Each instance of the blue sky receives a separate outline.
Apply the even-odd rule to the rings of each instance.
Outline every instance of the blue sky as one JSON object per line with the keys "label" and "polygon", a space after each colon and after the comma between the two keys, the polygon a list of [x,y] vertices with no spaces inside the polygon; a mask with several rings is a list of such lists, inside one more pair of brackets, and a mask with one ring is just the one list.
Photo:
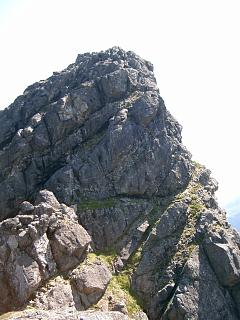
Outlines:
{"label": "blue sky", "polygon": [[[10,10],[15,10],[16,6],[21,4],[19,2],[21,1],[16,0],[0,0],[0,15],[1,19],[7,19],[8,15]],[[24,0],[22,1],[23,2]]]}
{"label": "blue sky", "polygon": [[239,216],[240,208],[240,200],[239,198],[234,201],[226,205],[226,210],[229,214],[229,222],[233,225],[240,231],[240,220]]}
{"label": "blue sky", "polygon": [[239,92],[240,56],[239,33],[240,28],[239,9],[239,0],[204,0],[200,1],[186,0],[122,0],[113,4],[113,0],[93,0],[89,1],[75,0],[0,0],[0,36],[1,40],[0,61],[0,84],[1,88],[0,109],[6,107],[32,83],[48,77],[55,71],[61,70],[74,61],[78,53],[103,50],[118,44],[126,50],[132,50],[153,63],[161,94],[169,110],[183,126],[183,142],[193,155],[193,159],[207,166],[219,183],[218,199],[221,206],[227,209],[233,225],[239,225],[240,217],[240,172],[239,168],[240,154],[238,149],[240,133],[240,97]]}

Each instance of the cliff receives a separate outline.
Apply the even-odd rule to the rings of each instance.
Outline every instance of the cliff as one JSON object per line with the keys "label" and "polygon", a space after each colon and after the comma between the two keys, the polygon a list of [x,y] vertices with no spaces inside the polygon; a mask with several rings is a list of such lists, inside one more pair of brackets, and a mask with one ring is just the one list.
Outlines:
{"label": "cliff", "polygon": [[0,257],[0,309],[5,319],[129,319],[172,320],[193,319],[206,320],[240,320],[240,235],[227,223],[225,213],[218,205],[214,195],[218,185],[207,168],[191,160],[191,155],[181,142],[181,127],[167,110],[158,90],[151,63],[142,59],[133,53],[115,47],[104,52],[79,55],[74,63],[61,72],[56,72],[47,80],[34,83],[6,109],[0,112]]}

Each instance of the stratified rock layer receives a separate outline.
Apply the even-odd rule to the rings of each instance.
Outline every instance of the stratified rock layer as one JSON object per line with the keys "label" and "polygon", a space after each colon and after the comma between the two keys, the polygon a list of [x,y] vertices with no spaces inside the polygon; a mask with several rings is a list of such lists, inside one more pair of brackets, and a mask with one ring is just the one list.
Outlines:
{"label": "stratified rock layer", "polygon": [[79,55],[76,62],[61,72],[56,72],[48,79],[32,85],[5,110],[0,113],[0,236],[0,312],[30,307],[35,309],[14,312],[5,315],[7,319],[95,319],[205,320],[240,319],[240,235],[226,223],[226,213],[219,208],[214,196],[218,185],[205,167],[191,161],[191,156],[181,142],[181,127],[167,110],[157,88],[152,65],[131,52],[126,52],[119,48],[113,48],[104,52]]}

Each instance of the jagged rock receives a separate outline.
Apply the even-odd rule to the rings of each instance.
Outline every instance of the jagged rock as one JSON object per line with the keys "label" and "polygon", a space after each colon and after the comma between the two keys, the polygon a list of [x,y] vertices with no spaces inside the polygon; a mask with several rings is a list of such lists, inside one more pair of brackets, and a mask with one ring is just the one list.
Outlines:
{"label": "jagged rock", "polygon": [[239,283],[240,283],[240,247],[230,239],[228,238],[227,234],[221,233],[222,237],[215,235],[215,239],[213,238],[207,239],[204,246],[209,260],[213,269],[218,277],[219,281],[225,286],[231,287]]}
{"label": "jagged rock", "polygon": [[38,194],[36,199],[35,201],[35,205],[42,204],[40,203],[45,203],[49,205],[55,209],[57,210],[60,209],[60,205],[53,193],[47,190],[41,190]]}
{"label": "jagged rock", "polygon": [[18,215],[14,218],[10,218],[0,223],[0,241],[2,244],[0,248],[0,255],[1,259],[0,270],[0,286],[7,291],[0,291],[0,311],[10,310],[27,302],[34,292],[48,279],[55,274],[57,270],[62,271],[70,270],[83,260],[84,253],[86,252],[91,242],[91,238],[83,227],[78,224],[74,210],[58,203],[52,192],[45,190],[40,192],[36,205],[27,204],[28,209],[31,206],[31,214],[23,215],[22,208],[26,206],[26,201],[21,207],[20,215]]}
{"label": "jagged rock", "polygon": [[[80,223],[86,228],[93,239],[96,249],[102,250],[107,247],[111,247],[122,237],[124,233],[132,224],[137,218],[145,215],[150,213],[151,209],[153,208],[152,204],[145,201],[136,201],[133,199],[126,198],[122,198],[118,200],[113,199],[109,199],[105,204],[101,201],[97,203],[93,202],[86,203],[83,207],[79,206],[78,212],[79,218]],[[91,205],[97,207],[91,209]]]}
{"label": "jagged rock", "polygon": [[145,297],[147,293],[150,297],[155,286],[156,277],[155,270],[159,264],[163,265],[176,253],[176,247],[187,219],[187,212],[188,206],[184,203],[179,203],[177,202],[168,208],[161,216],[161,217],[145,242],[142,251],[142,255],[134,274],[134,288],[140,297]]}
{"label": "jagged rock", "polygon": [[38,290],[34,299],[30,303],[30,307],[32,308],[44,310],[64,310],[67,308],[71,308],[74,310],[80,310],[81,306],[78,302],[78,297],[74,293],[71,286],[70,281],[66,280],[59,276],[49,281],[47,287],[43,287]]}
{"label": "jagged rock", "polygon": [[214,270],[218,276],[223,285],[228,286],[234,286],[235,284],[240,282],[240,259],[239,252],[235,252],[234,248],[231,248],[228,244],[214,243],[208,243],[205,247]]}
{"label": "jagged rock", "polygon": [[114,311],[118,311],[124,314],[128,314],[128,313],[125,301],[115,301],[112,303],[111,310]]}
{"label": "jagged rock", "polygon": [[52,311],[36,310],[38,311],[30,310],[27,311],[16,313],[11,314],[5,319],[10,320],[25,320],[30,319],[49,320],[53,320],[51,319],[58,320],[131,320],[131,319],[119,312],[73,312],[72,310],[64,309],[66,310],[56,311]]}
{"label": "jagged rock", "polygon": [[36,261],[34,261],[31,257],[24,253],[21,253],[21,251],[15,251],[15,257],[10,257],[7,263],[6,267],[8,278],[8,282],[11,289],[14,293],[14,298],[21,304],[25,303],[31,295],[39,286],[42,280],[39,267]]}
{"label": "jagged rock", "polygon": [[75,269],[72,273],[70,277],[71,281],[75,287],[79,296],[82,305],[84,309],[86,309],[100,300],[104,293],[111,278],[111,273],[106,265],[105,265],[101,260],[97,259],[91,263],[85,262],[79,269]]}
{"label": "jagged rock", "polygon": [[[153,320],[176,319],[231,319],[240,319],[240,235],[226,222],[226,213],[219,208],[215,196],[217,185],[209,170],[191,160],[191,155],[182,144],[181,127],[166,109],[164,102],[159,93],[153,73],[153,66],[133,53],[115,47],[104,52],[79,55],[74,63],[61,72],[54,73],[49,79],[31,85],[6,109],[0,113],[0,233],[0,313],[27,304],[37,309],[12,315],[13,319],[148,319]],[[94,304],[104,312],[77,312]],[[90,249],[95,251],[100,260],[91,261]]]}
{"label": "jagged rock", "polygon": [[86,231],[82,226],[69,220],[63,222],[61,226],[51,235],[50,239],[51,247],[53,252],[54,258],[57,264],[58,269],[61,271],[65,271],[70,269],[77,265],[81,260],[83,260],[91,242],[91,238]]}
{"label": "jagged rock", "polygon": [[24,214],[31,214],[33,212],[34,208],[34,206],[30,203],[28,201],[24,201],[20,206],[20,211]]}
{"label": "jagged rock", "polygon": [[238,312],[240,315],[240,285],[236,285],[236,286],[232,288],[231,292],[234,300],[236,304],[237,310],[238,308]]}
{"label": "jagged rock", "polygon": [[187,319],[207,319],[218,320],[222,319],[237,320],[239,316],[236,316],[234,303],[229,293],[219,285],[218,281],[209,264],[206,257],[201,249],[196,248],[184,267],[183,272],[177,285],[173,292],[173,296],[164,314],[161,319],[166,320],[170,320],[174,319],[178,320]]}
{"label": "jagged rock", "polygon": [[17,204],[35,197],[41,186],[53,191],[59,200],[67,204],[73,204],[86,198],[99,199],[125,194],[135,196],[165,195],[174,193],[187,184],[191,173],[190,155],[181,144],[180,127],[166,110],[163,101],[159,95],[151,65],[131,52],[125,52],[117,47],[104,52],[91,55],[84,55],[62,72],[54,75],[47,80],[30,86],[10,107],[0,114],[0,163],[1,167],[0,186],[0,217],[3,219],[17,213]]}

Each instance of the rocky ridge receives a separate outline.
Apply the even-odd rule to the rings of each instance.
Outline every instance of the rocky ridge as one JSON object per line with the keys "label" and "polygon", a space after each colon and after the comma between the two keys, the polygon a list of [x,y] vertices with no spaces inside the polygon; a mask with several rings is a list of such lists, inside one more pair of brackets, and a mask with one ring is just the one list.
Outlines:
{"label": "rocky ridge", "polygon": [[79,55],[74,63],[61,72],[55,72],[49,79],[33,84],[5,110],[0,112],[0,255],[0,311],[5,319],[154,319],[171,320],[194,319],[205,320],[240,319],[240,235],[227,223],[225,211],[220,209],[215,198],[217,184],[205,167],[191,160],[191,155],[181,143],[181,127],[166,109],[157,87],[152,64],[133,53],[115,47],[104,52]]}

